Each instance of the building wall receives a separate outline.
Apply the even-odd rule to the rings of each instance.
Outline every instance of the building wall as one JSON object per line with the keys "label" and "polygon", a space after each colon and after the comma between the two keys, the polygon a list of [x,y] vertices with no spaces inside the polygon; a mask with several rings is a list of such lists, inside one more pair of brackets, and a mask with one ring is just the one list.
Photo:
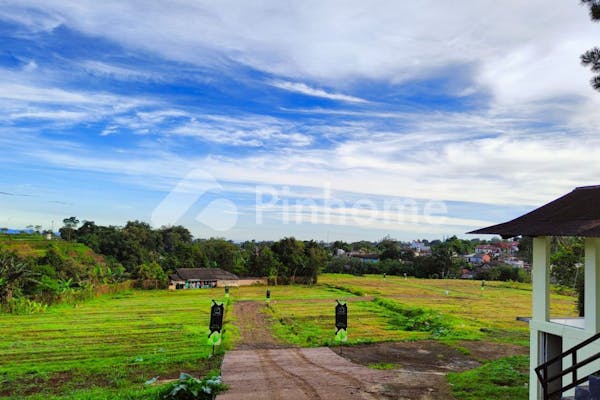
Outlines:
{"label": "building wall", "polygon": [[217,287],[223,287],[227,286],[232,287],[246,286],[257,285],[267,285],[267,278],[240,278],[236,280],[217,280]]}

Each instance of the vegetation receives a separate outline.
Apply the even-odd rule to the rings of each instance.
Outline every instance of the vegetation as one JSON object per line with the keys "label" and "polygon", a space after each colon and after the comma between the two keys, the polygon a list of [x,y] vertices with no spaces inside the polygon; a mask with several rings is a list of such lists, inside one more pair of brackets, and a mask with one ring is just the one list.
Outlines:
{"label": "vegetation", "polygon": [[173,272],[175,268],[183,267],[194,268],[208,268],[217,267],[241,276],[266,276],[283,283],[297,280],[308,283],[315,283],[318,273],[323,269],[328,256],[323,245],[313,241],[299,241],[292,237],[282,239],[274,243],[249,241],[239,245],[221,238],[199,239],[194,240],[189,230],[182,226],[173,226],[154,229],[147,223],[138,221],[130,221],[123,227],[97,225],[92,221],[86,221],[76,230],[76,217],[65,219],[65,227],[61,228],[62,239],[77,241],[88,246],[96,252],[123,266],[127,277],[140,280],[146,280],[140,274],[147,275],[148,267],[153,265],[153,280],[160,280],[160,275],[154,266],[159,265],[165,273]]}
{"label": "vegetation", "polygon": [[[155,387],[143,384],[153,378],[166,379],[179,376],[181,370],[199,377],[220,366],[220,356],[209,358],[213,350],[207,343],[208,328],[211,299],[222,293],[216,289],[174,292],[131,290],[101,297],[76,307],[64,305],[49,307],[45,313],[26,316],[0,315],[0,352],[3,356],[0,374],[0,397],[19,398],[84,398],[88,399],[151,398],[158,393]],[[224,342],[218,352],[231,347],[230,322],[227,314],[224,326]]]}
{"label": "vegetation", "polygon": [[23,234],[19,235],[0,235],[0,311],[22,313],[38,312],[45,309],[45,305],[64,302],[80,302],[93,297],[100,291],[107,291],[106,286],[123,282],[123,268],[119,264],[108,261],[82,244],[59,241],[49,241],[39,234]]}
{"label": "vegetation", "polygon": [[214,375],[210,375],[201,380],[193,377],[189,374],[181,373],[178,381],[175,382],[165,387],[159,394],[161,400],[212,400],[221,392],[225,391],[227,389],[227,385],[223,384],[220,376]]}
{"label": "vegetation", "polygon": [[493,399],[507,400],[522,399],[528,398],[529,363],[527,356],[515,356],[490,362],[478,368],[458,373],[451,373],[447,376],[451,386],[452,393],[457,399],[466,400]]}
{"label": "vegetation", "polygon": [[[594,47],[594,48],[587,51],[581,56],[581,61],[584,66],[590,66],[591,70],[596,74],[591,80],[591,84],[595,90],[600,90],[600,75],[597,73],[600,72],[600,50],[598,47]],[[589,8],[589,13],[591,20],[595,22],[600,21],[600,2],[597,0],[581,0],[581,3],[587,5]]]}
{"label": "vegetation", "polygon": [[[516,321],[516,316],[531,316],[531,285],[522,283],[490,282],[482,290],[480,281],[437,279],[430,280],[389,276],[385,278],[379,275],[359,277],[351,275],[325,274],[320,277],[319,285],[309,290],[314,294],[310,301],[301,299],[308,299],[306,289],[300,286],[281,288],[272,288],[272,300],[265,313],[272,320],[274,333],[283,341],[302,346],[316,346],[333,344],[331,317],[333,306],[333,299],[348,300],[349,314],[349,344],[401,340],[416,340],[430,338],[448,341],[459,340],[486,340],[529,345],[529,333],[527,324]],[[551,299],[551,316],[573,316],[577,314],[574,297],[554,293]],[[262,289],[244,288],[244,299],[261,299],[265,296]],[[234,298],[241,296],[234,291]]]}
{"label": "vegetation", "polygon": [[[163,291],[129,290],[103,296],[78,305],[57,305],[48,307],[44,313],[25,316],[0,314],[0,351],[3,355],[0,377],[0,397],[32,399],[158,399],[167,391],[161,380],[177,378],[182,371],[199,378],[220,367],[220,356],[210,358],[211,350],[206,341],[211,299],[220,299],[225,294],[222,288],[201,290]],[[374,275],[361,277],[339,274],[324,274],[316,285],[271,286],[271,303],[263,308],[275,334],[280,340],[305,347],[334,344],[333,312],[336,299],[347,300],[349,309],[349,344],[404,340],[436,339],[459,346],[462,339],[528,344],[528,327],[514,318],[531,314],[531,285],[518,283],[489,282],[483,291],[479,282],[461,280],[421,279]],[[231,301],[251,300],[264,301],[265,286],[230,288]],[[574,297],[552,294],[552,314],[565,315],[576,312]],[[224,342],[218,352],[230,348],[236,341],[235,323],[227,312],[224,328]],[[485,386],[470,375],[460,387],[458,374],[451,382],[465,394],[469,379],[474,382],[471,386]],[[481,369],[477,379],[484,379],[489,369]],[[506,384],[488,381],[488,387]],[[477,398],[461,394],[457,398]],[[480,396],[480,398],[503,398],[495,396]],[[513,388],[518,380],[510,380]],[[155,379],[154,385],[144,384]],[[501,393],[510,389],[497,388]],[[389,368],[388,364],[374,367]],[[493,363],[482,367],[493,368]]]}

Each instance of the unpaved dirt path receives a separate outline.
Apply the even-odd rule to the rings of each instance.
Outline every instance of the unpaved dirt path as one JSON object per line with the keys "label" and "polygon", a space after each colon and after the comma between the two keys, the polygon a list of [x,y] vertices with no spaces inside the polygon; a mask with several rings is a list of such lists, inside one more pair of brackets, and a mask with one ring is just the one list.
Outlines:
{"label": "unpaved dirt path", "polygon": [[219,396],[219,400],[248,399],[280,399],[284,400],[327,399],[381,399],[375,393],[382,390],[377,388],[390,378],[388,374],[355,364],[337,355],[328,348],[306,349],[292,348],[281,343],[272,336],[268,323],[262,311],[265,305],[259,302],[241,301],[234,304],[234,314],[240,337],[235,350],[227,353],[222,365],[222,374],[224,381],[231,387],[227,392]]}
{"label": "unpaved dirt path", "polygon": [[[439,342],[429,341],[402,343],[382,343],[344,348],[343,357],[337,354],[339,348],[296,348],[284,345],[272,336],[266,316],[261,312],[265,306],[262,302],[243,301],[235,303],[233,309],[240,335],[236,350],[226,353],[222,366],[223,381],[230,386],[229,390],[218,397],[219,400],[351,400],[355,399],[372,400],[386,399],[405,400],[453,400],[446,379],[447,372],[469,369],[480,365],[478,361],[525,352],[524,348],[517,346],[512,347],[498,344],[489,354],[481,352],[474,357],[469,357],[454,349]],[[390,361],[396,365],[395,369],[385,371],[372,369],[365,365]],[[479,345],[462,344],[475,350]]]}
{"label": "unpaved dirt path", "polygon": [[236,349],[241,350],[264,349],[272,349],[276,348],[289,347],[283,344],[274,338],[272,334],[262,310],[266,307],[263,303],[255,301],[239,301],[234,304],[233,312],[239,332],[240,339],[236,345]]}
{"label": "unpaved dirt path", "polygon": [[308,349],[289,348],[283,349],[239,350],[227,353],[222,366],[223,381],[231,386],[228,391],[218,397],[219,400],[256,400],[260,399],[271,400],[309,400],[384,399],[389,397],[379,395],[384,391],[384,384],[395,379],[390,372],[373,370],[353,363],[337,355],[328,348],[314,348]]}

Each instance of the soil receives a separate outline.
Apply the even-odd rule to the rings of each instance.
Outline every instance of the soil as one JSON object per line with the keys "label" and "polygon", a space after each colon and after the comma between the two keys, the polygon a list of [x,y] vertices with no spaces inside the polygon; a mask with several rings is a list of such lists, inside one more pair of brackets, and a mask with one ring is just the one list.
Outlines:
{"label": "soil", "polygon": [[280,342],[272,335],[269,323],[262,311],[267,305],[256,301],[239,301],[234,304],[233,311],[240,338],[236,345],[236,350],[269,349],[273,349],[287,347],[291,347]]}
{"label": "soil", "polygon": [[[521,346],[503,344],[464,341],[456,344],[461,350],[436,341],[403,342],[383,343],[345,347],[300,349],[284,345],[271,335],[267,319],[261,311],[265,305],[259,302],[236,302],[234,310],[240,335],[236,350],[226,353],[222,366],[223,380],[231,387],[227,392],[219,396],[218,400],[249,399],[280,399],[293,400],[316,399],[387,399],[434,400],[453,399],[446,378],[447,372],[462,371],[479,366],[481,362],[517,354],[527,354],[527,349]],[[374,364],[385,364],[393,369],[379,370],[371,368]]]}

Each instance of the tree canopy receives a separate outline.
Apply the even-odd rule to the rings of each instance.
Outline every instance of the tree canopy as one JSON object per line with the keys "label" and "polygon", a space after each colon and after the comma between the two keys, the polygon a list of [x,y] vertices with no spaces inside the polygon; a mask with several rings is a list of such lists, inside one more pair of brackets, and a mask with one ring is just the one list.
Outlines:
{"label": "tree canopy", "polygon": [[[594,47],[581,55],[581,61],[584,66],[589,66],[594,74],[595,74],[591,80],[591,84],[596,90],[600,91],[600,48]],[[581,3],[589,7],[589,15],[592,21],[596,22],[600,21],[600,0],[581,0]]]}

